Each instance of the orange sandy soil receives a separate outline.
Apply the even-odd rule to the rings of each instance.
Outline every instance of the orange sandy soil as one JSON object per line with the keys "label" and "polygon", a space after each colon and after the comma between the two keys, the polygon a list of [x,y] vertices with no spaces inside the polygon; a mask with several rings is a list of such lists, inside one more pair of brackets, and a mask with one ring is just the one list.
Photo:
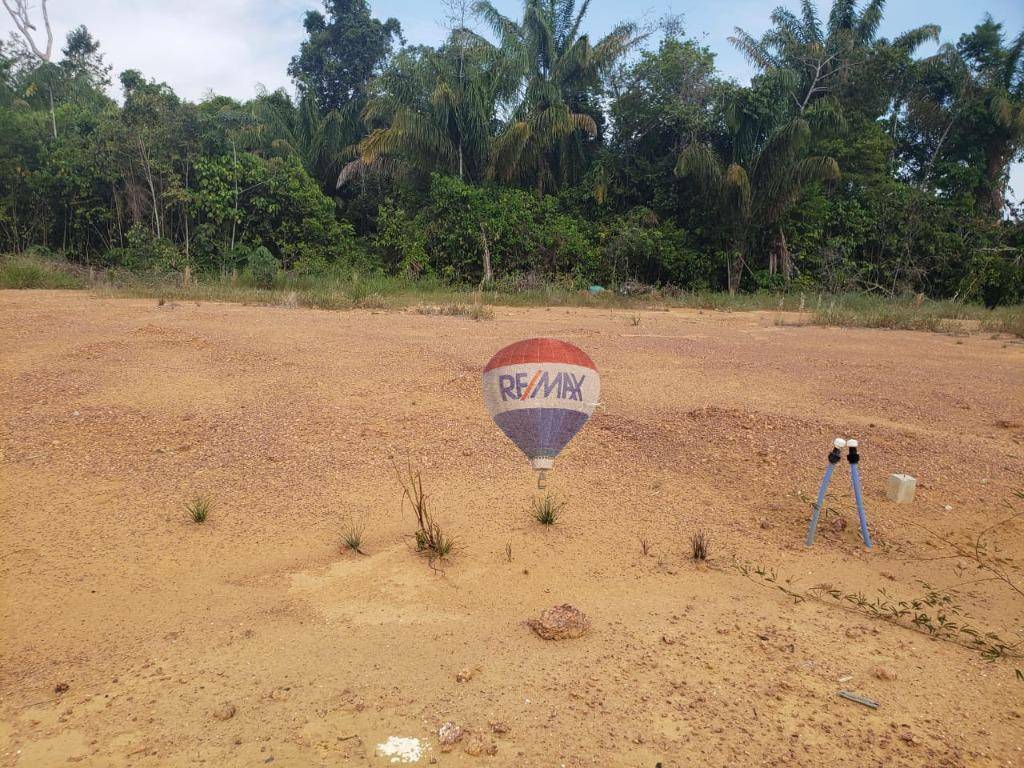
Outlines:
{"label": "orange sandy soil", "polygon": [[[343,312],[99,298],[86,292],[0,292],[0,497],[3,597],[0,607],[0,766],[332,766],[389,765],[375,750],[390,736],[419,737],[426,749],[419,764],[519,766],[1024,766],[1024,684],[1014,678],[1019,658],[988,663],[976,652],[828,604],[795,601],[736,572],[735,561],[769,565],[803,589],[824,581],[872,596],[879,587],[900,598],[922,594],[918,580],[955,588],[973,623],[1016,643],[1024,639],[1024,604],[1008,589],[936,557],[946,551],[920,524],[963,542],[1000,517],[1024,477],[1024,344],[1008,338],[792,326],[770,313],[641,312],[638,326],[627,312],[498,308],[492,322],[403,312]],[[511,341],[538,334],[568,339],[588,351],[602,372],[602,405],[556,464],[549,486],[569,503],[557,525],[546,529],[528,517],[536,483],[527,463],[492,424],[480,399],[480,372],[489,355]],[[877,542],[870,554],[859,543],[846,463],[836,475],[830,515],[812,551],[802,546],[808,515],[830,441],[838,434],[861,438],[866,502]],[[437,573],[412,550],[410,509],[403,510],[390,456],[420,465],[436,514],[460,541],[456,556]],[[580,607],[594,622],[584,638],[554,642],[536,637],[522,621],[564,601]],[[449,719],[497,746],[493,757],[440,751],[436,728]],[[900,470],[920,478],[916,503],[898,506],[885,501],[885,478]],[[1001,527],[994,538],[1012,568],[1024,559],[1024,523]],[[365,556],[340,551],[341,531],[349,518],[366,522]],[[688,560],[689,536],[700,528],[710,535],[712,563],[701,569]],[[204,526],[189,521],[183,504],[197,492],[213,496],[215,508]],[[877,711],[836,697],[841,688],[877,699]],[[212,714],[226,701],[236,708],[227,721]],[[477,670],[468,683],[455,680],[465,667]]]}

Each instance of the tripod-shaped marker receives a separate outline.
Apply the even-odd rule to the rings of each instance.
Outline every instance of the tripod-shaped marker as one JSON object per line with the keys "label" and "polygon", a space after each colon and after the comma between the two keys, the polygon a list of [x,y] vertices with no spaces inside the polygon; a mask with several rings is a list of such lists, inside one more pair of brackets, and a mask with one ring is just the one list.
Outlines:
{"label": "tripod-shaped marker", "polygon": [[863,504],[858,465],[859,461],[858,444],[856,440],[845,440],[841,438],[836,438],[828,455],[828,464],[818,492],[817,500],[810,521],[806,542],[808,548],[813,545],[820,514],[823,507],[826,493],[833,473],[836,466],[841,460],[843,448],[848,448],[848,461],[850,465],[852,484],[858,512],[861,535],[866,547],[870,549],[872,545]]}

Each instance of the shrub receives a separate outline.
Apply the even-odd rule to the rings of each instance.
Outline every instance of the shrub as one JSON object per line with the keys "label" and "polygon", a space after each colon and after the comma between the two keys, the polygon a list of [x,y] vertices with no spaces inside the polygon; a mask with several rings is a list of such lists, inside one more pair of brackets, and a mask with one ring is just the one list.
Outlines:
{"label": "shrub", "polygon": [[266,247],[260,246],[249,253],[247,266],[254,283],[261,288],[272,288],[277,275],[279,266],[278,262]]}
{"label": "shrub", "polygon": [[[201,262],[211,264],[232,240],[232,233],[247,246],[265,246],[287,270],[299,265],[301,270],[316,271],[320,262],[349,264],[359,262],[365,256],[356,243],[352,226],[336,219],[334,202],[323,193],[298,159],[292,156],[266,159],[249,153],[201,158],[196,164],[196,185],[194,190],[192,211],[197,221],[194,251]],[[242,190],[236,202],[235,184]],[[236,225],[243,221],[244,228]]]}
{"label": "shrub", "polygon": [[137,222],[131,226],[125,236],[125,246],[112,248],[105,254],[103,260],[108,266],[121,267],[134,271],[148,271],[163,272],[179,270],[184,266],[181,255],[172,241],[162,237],[158,238],[145,226]]}
{"label": "shrub", "polygon": [[669,284],[702,291],[714,281],[714,262],[689,244],[690,235],[670,221],[660,221],[655,213],[646,208],[637,207],[624,216],[616,217],[599,229],[598,238],[603,244],[600,262],[593,267],[591,277],[613,285],[630,279],[649,284]]}
{"label": "shrub", "polygon": [[968,263],[967,272],[961,283],[962,295],[968,299],[980,299],[989,308],[1017,303],[1024,297],[1024,263],[1020,254],[1011,249],[1004,251],[987,251],[976,254]]}

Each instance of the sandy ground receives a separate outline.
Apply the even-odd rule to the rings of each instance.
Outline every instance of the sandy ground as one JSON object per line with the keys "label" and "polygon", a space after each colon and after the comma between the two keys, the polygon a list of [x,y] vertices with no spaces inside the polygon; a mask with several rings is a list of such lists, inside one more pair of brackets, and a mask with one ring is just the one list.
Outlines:
{"label": "sandy ground", "polygon": [[[3,594],[0,609],[0,766],[371,766],[391,764],[377,747],[392,736],[421,740],[421,765],[570,766],[1024,766],[1024,684],[1014,679],[1021,660],[986,661],[973,651],[837,607],[793,600],[736,572],[734,561],[768,565],[802,589],[823,582],[872,596],[879,587],[900,598],[922,594],[918,580],[953,589],[974,624],[1014,641],[1024,640],[1024,603],[1006,588],[936,557],[946,551],[921,525],[962,541],[1007,513],[1006,502],[1024,482],[1024,345],[1012,339],[782,325],[772,313],[642,312],[639,326],[624,312],[498,308],[492,322],[400,312],[339,312],[98,298],[83,292],[0,292],[0,504]],[[492,353],[510,341],[539,334],[567,339],[586,349],[601,370],[603,404],[558,461],[548,487],[569,502],[561,521],[549,530],[528,517],[536,483],[527,463],[491,423],[480,398],[480,371]],[[810,552],[801,543],[830,440],[839,433],[861,438],[866,501],[878,546],[868,554],[859,543],[846,463],[836,475],[831,515]],[[436,511],[460,542],[456,556],[438,572],[412,550],[410,510],[402,511],[390,456],[419,465]],[[555,642],[538,639],[522,621],[566,601],[590,615],[594,628],[584,638]],[[895,506],[884,499],[885,479],[900,470],[921,479],[915,504]],[[1024,560],[1024,523],[1001,528],[995,539],[1011,570]],[[340,533],[349,519],[366,522],[365,556],[340,551]],[[688,560],[689,536],[699,528],[709,533],[712,563],[701,569]],[[204,526],[189,521],[183,504],[196,493],[210,494],[216,506]],[[441,752],[436,728],[449,719],[471,732],[451,753]],[[836,697],[842,688],[880,701],[876,711]],[[497,754],[473,757],[463,747],[470,742]]]}

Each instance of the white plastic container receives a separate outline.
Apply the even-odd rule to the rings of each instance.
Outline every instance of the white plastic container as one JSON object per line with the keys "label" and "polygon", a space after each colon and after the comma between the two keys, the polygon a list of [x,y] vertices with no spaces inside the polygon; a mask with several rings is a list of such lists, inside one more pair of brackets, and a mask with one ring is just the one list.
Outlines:
{"label": "white plastic container", "polygon": [[916,478],[906,474],[893,474],[888,477],[887,492],[887,498],[891,501],[897,503],[911,503],[914,499],[916,487]]}

